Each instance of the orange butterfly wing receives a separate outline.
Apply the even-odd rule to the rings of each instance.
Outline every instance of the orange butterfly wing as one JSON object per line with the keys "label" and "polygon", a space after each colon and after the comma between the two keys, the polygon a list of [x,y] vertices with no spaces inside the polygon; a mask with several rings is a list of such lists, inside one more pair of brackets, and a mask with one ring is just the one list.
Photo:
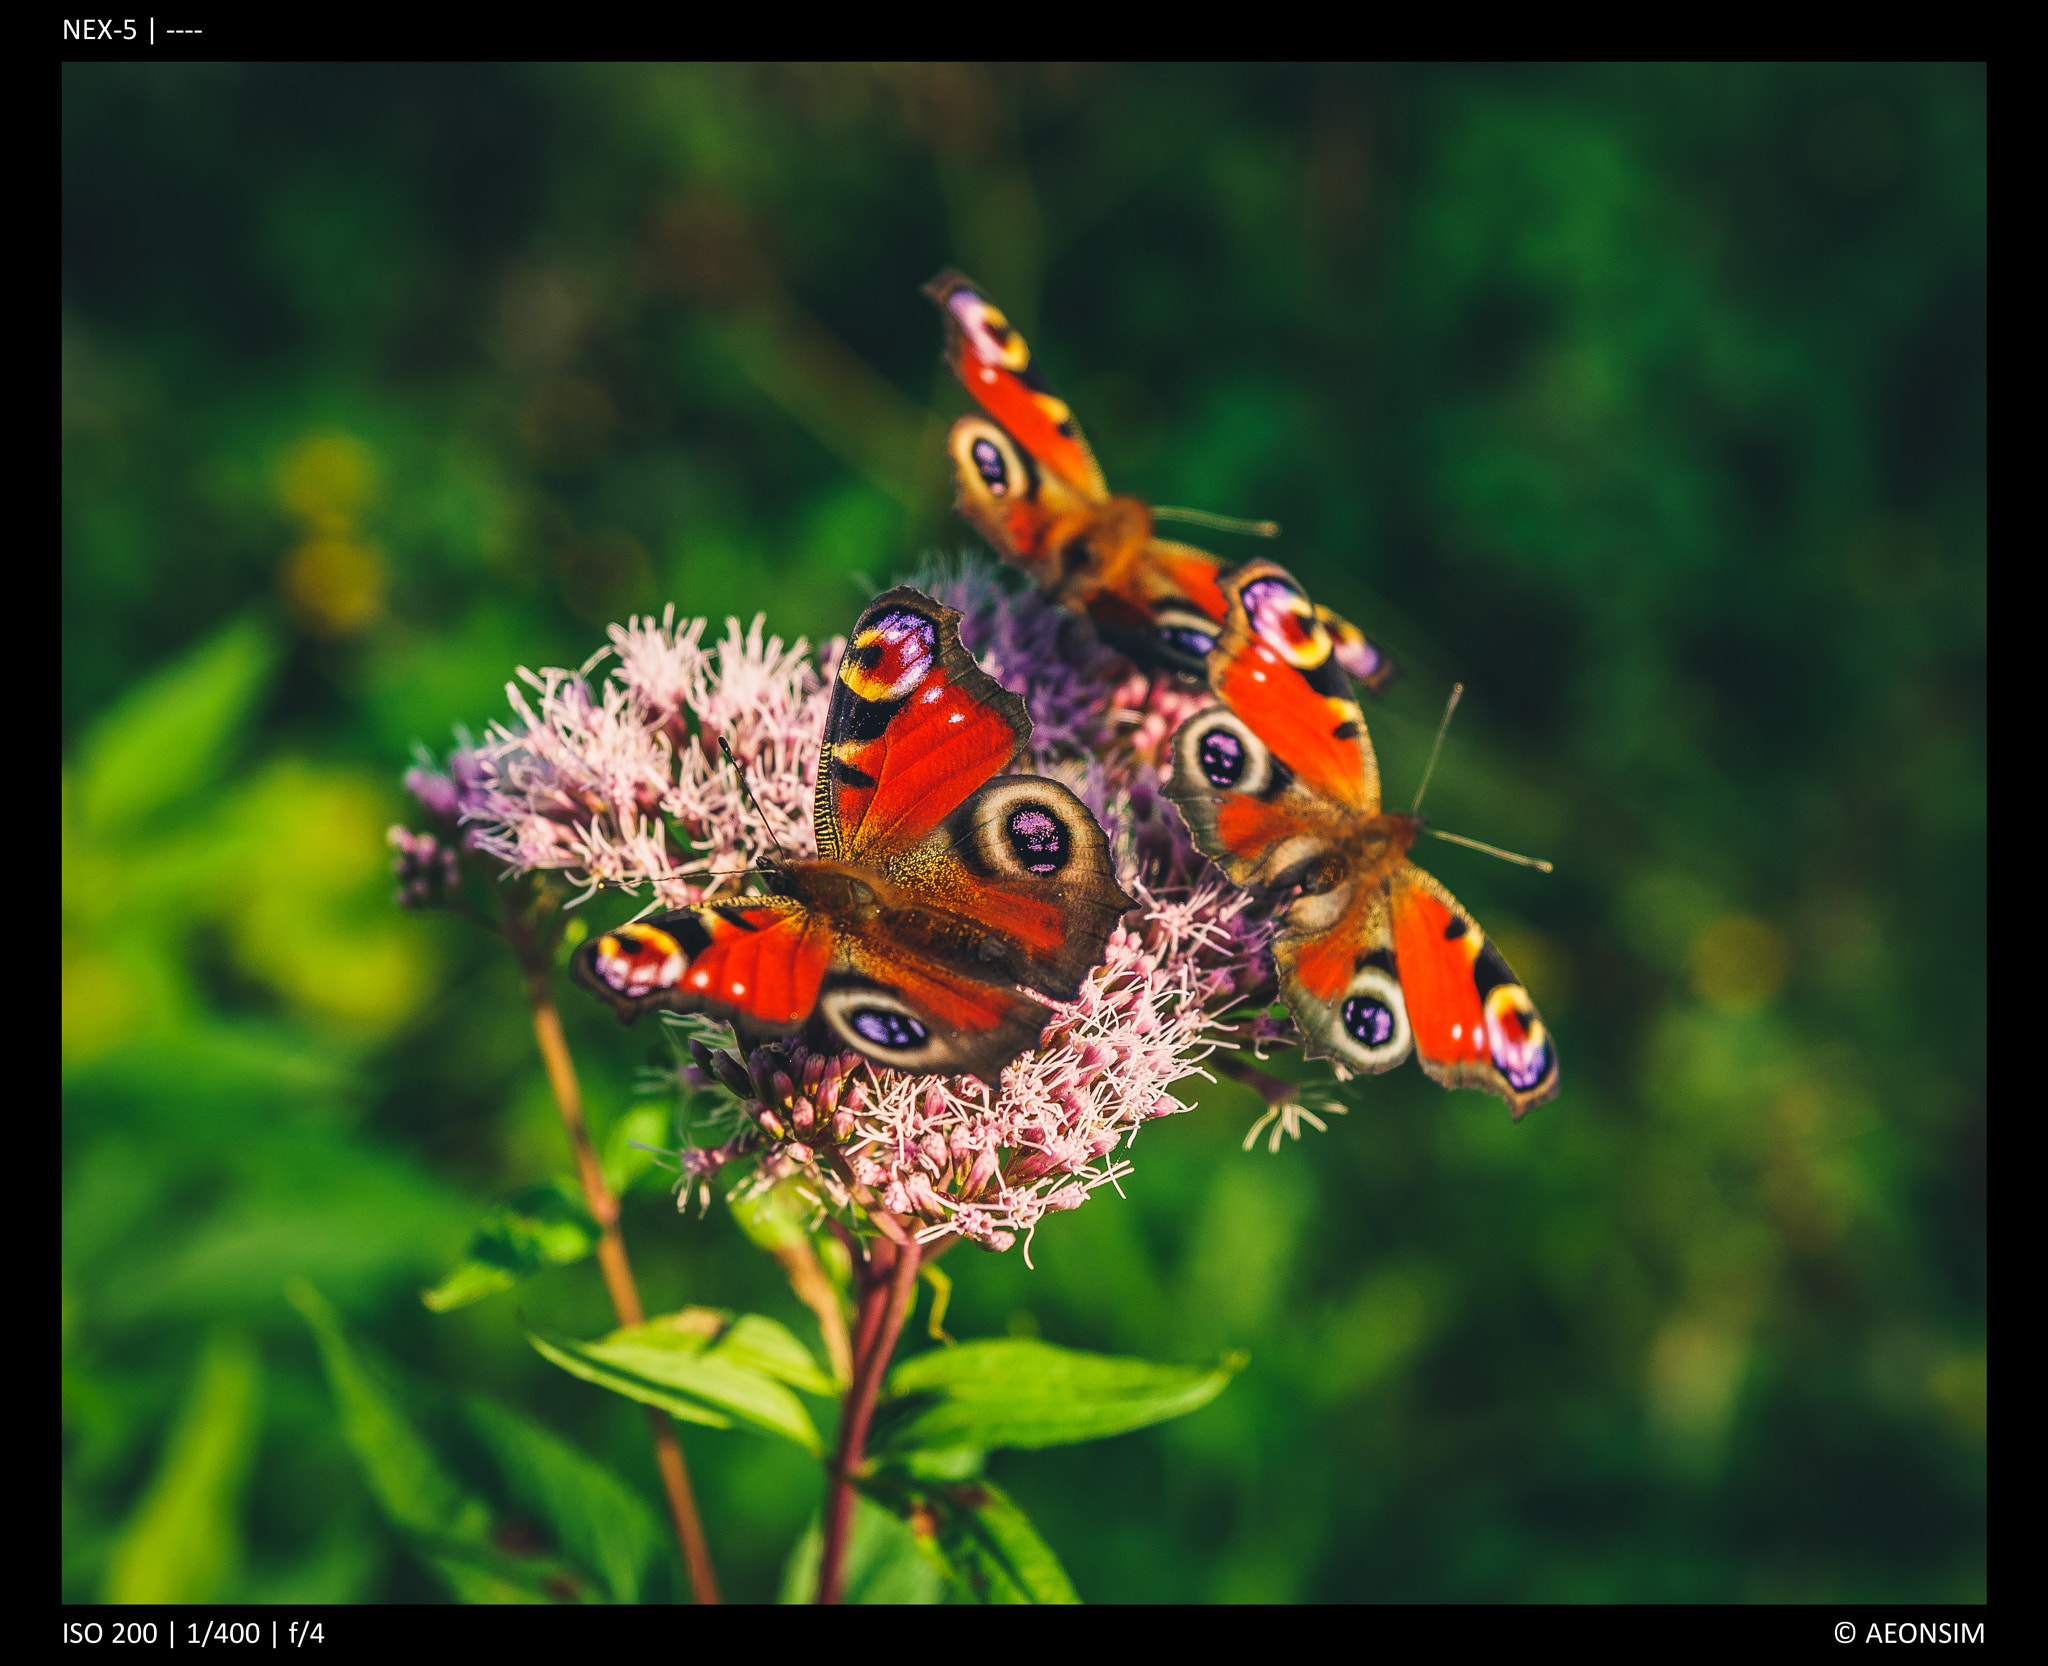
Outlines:
{"label": "orange butterfly wing", "polygon": [[623,925],[586,943],[572,962],[575,979],[607,1001],[625,1023],[652,1009],[707,1013],[728,1020],[745,1036],[760,1038],[789,1034],[809,1020],[834,957],[834,933],[797,902],[784,897],[749,897],[745,901],[702,905]]}
{"label": "orange butterfly wing", "polygon": [[849,635],[827,716],[814,816],[820,854],[829,859],[876,863],[925,836],[1013,758],[1031,732],[1025,703],[981,671],[958,638],[959,613],[901,586],[871,602]]}
{"label": "orange butterfly wing", "polygon": [[964,276],[948,269],[925,286],[925,293],[940,305],[947,321],[947,359],[963,385],[993,418],[1045,468],[1090,502],[1105,499],[1109,493],[1100,469],[1067,405],[1053,394],[1037,370],[1027,344],[1004,314]]}
{"label": "orange butterfly wing", "polygon": [[[970,279],[947,269],[924,287],[946,316],[947,358],[957,377],[993,420],[958,418],[947,438],[957,482],[956,507],[1005,559],[1021,567],[1047,592],[1093,618],[1113,644],[1140,661],[1200,674],[1228,609],[1219,581],[1224,564],[1202,549],[1153,537],[1151,509],[1135,497],[1110,497],[1104,476],[1068,406],[1047,388],[1020,333]],[[1377,696],[1395,679],[1397,668],[1383,649],[1329,610],[1318,608],[1338,664]]]}
{"label": "orange butterfly wing", "polygon": [[1390,883],[1394,953],[1418,1058],[1429,1075],[1445,1087],[1471,1087],[1493,1092],[1507,1100],[1515,1118],[1558,1092],[1559,1066],[1554,1044],[1527,991],[1469,913],[1428,872],[1404,862]]}
{"label": "orange butterfly wing", "polygon": [[1209,680],[1216,695],[1243,719],[1287,769],[1313,793],[1363,816],[1379,813],[1380,791],[1376,758],[1346,674],[1335,659],[1332,637],[1298,584],[1276,563],[1260,560],[1235,569],[1220,585],[1229,607],[1223,633],[1209,660]]}
{"label": "orange butterfly wing", "polygon": [[1211,686],[1224,703],[1190,719],[1175,736],[1172,796],[1199,846],[1236,881],[1285,900],[1284,928],[1274,947],[1282,988],[1310,1053],[1365,1072],[1389,1069],[1414,1051],[1429,1076],[1448,1087],[1477,1087],[1503,1096],[1516,1117],[1558,1091],[1556,1051],[1527,991],[1472,918],[1436,880],[1405,858],[1420,823],[1381,813],[1376,761],[1337,661],[1334,633],[1287,573],[1271,562],[1256,562],[1223,579],[1230,617],[1210,665]]}

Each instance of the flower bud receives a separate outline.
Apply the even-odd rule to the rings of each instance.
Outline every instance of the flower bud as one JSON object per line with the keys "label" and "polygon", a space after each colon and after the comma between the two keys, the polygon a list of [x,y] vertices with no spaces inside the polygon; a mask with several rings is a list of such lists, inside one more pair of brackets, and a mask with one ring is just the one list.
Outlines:
{"label": "flower bud", "polygon": [[754,1098],[754,1087],[748,1072],[740,1059],[729,1050],[720,1050],[712,1054],[712,1069],[720,1083],[737,1098],[745,1100]]}
{"label": "flower bud", "polygon": [[1012,1185],[1022,1185],[1036,1180],[1060,1166],[1058,1158],[1052,1153],[1044,1150],[1033,1150],[1013,1158],[1007,1169],[1006,1177]]}

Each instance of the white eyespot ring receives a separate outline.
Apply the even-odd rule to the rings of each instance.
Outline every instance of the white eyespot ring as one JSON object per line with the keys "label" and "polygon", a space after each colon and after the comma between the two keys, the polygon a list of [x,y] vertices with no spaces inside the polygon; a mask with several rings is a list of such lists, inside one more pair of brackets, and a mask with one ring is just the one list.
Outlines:
{"label": "white eyespot ring", "polygon": [[948,446],[964,489],[1002,504],[1029,497],[1033,477],[1029,466],[1005,431],[994,423],[969,415],[956,421],[948,436]]}
{"label": "white eyespot ring", "polygon": [[970,834],[972,850],[987,871],[1011,879],[1050,880],[1067,871],[1080,859],[1084,867],[1104,865],[1100,830],[1082,806],[1059,784],[1037,777],[1018,777],[992,783],[975,796]]}
{"label": "white eyespot ring", "polygon": [[946,1049],[940,1037],[931,1030],[927,1019],[901,998],[882,988],[863,985],[846,985],[822,991],[818,1009],[831,1031],[847,1046],[869,1058],[892,1067],[913,1071],[933,1069],[943,1062]]}
{"label": "white eyespot ring", "polygon": [[1238,716],[1224,708],[1214,708],[1191,719],[1178,733],[1175,743],[1177,773],[1185,778],[1202,781],[1214,792],[1236,792],[1255,796],[1265,792],[1272,780],[1271,753],[1262,740]]}
{"label": "white eyespot ring", "polygon": [[1378,965],[1361,966],[1331,1006],[1332,1025],[1326,1039],[1341,1062],[1366,1072],[1382,1072],[1404,1061],[1412,1047],[1412,1031],[1398,979]]}

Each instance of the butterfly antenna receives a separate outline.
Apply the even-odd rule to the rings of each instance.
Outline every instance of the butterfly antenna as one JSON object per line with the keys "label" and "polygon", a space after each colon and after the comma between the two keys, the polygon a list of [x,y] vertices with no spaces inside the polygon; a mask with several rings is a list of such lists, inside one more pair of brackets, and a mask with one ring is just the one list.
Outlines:
{"label": "butterfly antenna", "polygon": [[1425,829],[1431,836],[1546,873],[1554,872],[1554,865],[1547,860],[1533,858],[1506,850],[1480,841],[1432,828]]}
{"label": "butterfly antenna", "polygon": [[786,856],[775,835],[772,827],[747,783],[744,772],[734,756],[725,738],[721,735],[719,739],[719,747],[727,762],[732,767],[743,794],[761,823],[776,851],[778,859],[786,860]]}
{"label": "butterfly antenna", "polygon": [[1270,539],[1279,537],[1281,530],[1279,523],[1271,520],[1252,520],[1224,516],[1192,508],[1168,506],[1153,506],[1152,513],[1155,521],[1164,520],[1196,525],[1216,530]]}
{"label": "butterfly antenna", "polygon": [[1464,685],[1457,682],[1449,695],[1422,780],[1418,787],[1410,814],[1419,814],[1420,806],[1438,760],[1449,723],[1462,697]]}

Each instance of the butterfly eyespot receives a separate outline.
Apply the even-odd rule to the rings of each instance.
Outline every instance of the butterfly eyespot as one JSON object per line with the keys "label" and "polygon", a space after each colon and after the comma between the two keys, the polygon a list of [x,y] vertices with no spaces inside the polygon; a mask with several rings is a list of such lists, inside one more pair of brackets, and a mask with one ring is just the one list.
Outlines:
{"label": "butterfly eyespot", "polygon": [[985,437],[974,439],[971,449],[972,460],[992,496],[1001,497],[1009,494],[1009,476],[1001,452],[994,442]]}
{"label": "butterfly eyespot", "polygon": [[1212,633],[1175,625],[1159,625],[1156,631],[1157,638],[1167,647],[1193,658],[1205,658],[1214,648],[1214,637]]}
{"label": "butterfly eyespot", "polygon": [[861,1037],[872,1045],[894,1051],[903,1051],[921,1047],[929,1041],[930,1033],[923,1025],[907,1014],[890,1008],[871,1006],[854,1008],[848,1015],[848,1022]]}
{"label": "butterfly eyespot", "polygon": [[1153,628],[1154,638],[1167,649],[1190,660],[1205,660],[1214,647],[1217,633],[1215,622],[1195,609],[1166,604],[1160,607],[1155,614]]}
{"label": "butterfly eyespot", "polygon": [[1198,755],[1203,774],[1210,783],[1219,788],[1234,787],[1245,772],[1246,755],[1242,740],[1228,730],[1218,729],[1201,738]]}
{"label": "butterfly eyespot", "polygon": [[1049,876],[1063,869],[1071,858],[1071,839],[1065,826],[1042,805],[1028,804],[1009,814],[1005,826],[1008,842],[1018,865],[1032,874]]}
{"label": "butterfly eyespot", "polygon": [[1383,966],[1369,963],[1358,968],[1334,1003],[1333,1021],[1322,1038],[1334,1057],[1353,1068],[1374,1072],[1386,1070],[1404,1059],[1411,1050],[1412,1034],[1403,994],[1397,977]]}
{"label": "butterfly eyespot", "polygon": [[1545,1028],[1519,985],[1500,985],[1489,993],[1484,1001],[1486,1045],[1495,1066],[1516,1093],[1533,1090],[1556,1070],[1555,1052]]}
{"label": "butterfly eyespot", "polygon": [[682,980],[686,960],[676,939],[658,928],[632,923],[599,938],[591,964],[601,980],[616,993],[634,999],[675,985]]}
{"label": "butterfly eyespot", "polygon": [[1225,707],[1201,713],[1184,725],[1175,741],[1175,778],[1183,790],[1198,789],[1256,795],[1264,793],[1272,782],[1273,768],[1270,752],[1249,726]]}
{"label": "butterfly eyespot", "polygon": [[1348,674],[1362,682],[1371,683],[1387,665],[1384,654],[1354,627],[1347,626],[1341,634],[1335,633],[1334,653],[1339,664]]}
{"label": "butterfly eyespot", "polygon": [[1313,604],[1287,581],[1264,577],[1244,586],[1240,596],[1254,634],[1287,662],[1301,670],[1313,670],[1332,656],[1331,634],[1315,615]]}
{"label": "butterfly eyespot", "polygon": [[[949,296],[946,304],[967,337],[977,357],[1012,371],[1022,371],[1029,362],[1029,349],[1000,310],[972,291],[962,289]],[[994,380],[993,371],[985,366],[980,372],[984,380]]]}
{"label": "butterfly eyespot", "polygon": [[930,619],[908,610],[892,610],[858,633],[843,658],[839,674],[841,681],[864,701],[886,703],[904,700],[924,681],[936,658],[937,633]]}
{"label": "butterfly eyespot", "polygon": [[1345,1000],[1342,1011],[1345,1030],[1354,1041],[1369,1049],[1383,1048],[1395,1032],[1397,1024],[1393,1010],[1384,1002],[1368,995],[1352,995]]}

